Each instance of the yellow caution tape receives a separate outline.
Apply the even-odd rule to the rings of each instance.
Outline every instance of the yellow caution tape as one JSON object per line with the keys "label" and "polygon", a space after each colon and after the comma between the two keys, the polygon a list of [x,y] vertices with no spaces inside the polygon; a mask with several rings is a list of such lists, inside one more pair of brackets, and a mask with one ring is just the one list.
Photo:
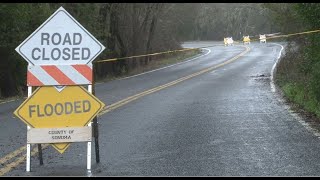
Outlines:
{"label": "yellow caution tape", "polygon": [[105,62],[114,61],[124,59],[135,58],[139,57],[152,56],[161,54],[170,53],[181,51],[185,51],[193,49],[199,49],[197,48],[187,48],[179,50],[168,51],[156,53],[141,55],[131,56],[127,57],[117,58],[102,60],[96,62],[96,63]]}
{"label": "yellow caution tape", "polygon": [[167,51],[155,53],[149,54],[140,55],[132,56],[125,57],[119,58],[115,58],[103,60],[97,61],[93,63],[96,63],[107,62],[120,60],[123,59],[137,58],[139,57],[154,56],[156,55],[169,53],[178,52],[192,50],[204,48],[217,46],[218,45],[219,45],[221,44],[216,44],[216,45],[210,46],[201,47],[195,48],[186,48],[177,50]]}
{"label": "yellow caution tape", "polygon": [[[132,56],[117,58],[108,59],[97,61],[93,62],[95,63],[98,63],[114,61],[125,59],[137,58],[140,57],[153,56],[163,54],[178,52],[192,50],[205,48],[217,46],[223,45],[225,44],[216,44],[216,45],[200,47],[196,48],[186,48],[177,50],[167,51],[155,53],[140,55]],[[266,37],[265,39],[271,39],[284,37],[288,37],[296,35],[306,34],[320,32],[320,28],[319,30],[315,30],[302,32],[289,34],[283,35],[274,36],[270,37]],[[258,41],[261,39],[250,39],[250,41]],[[235,44],[239,44],[241,42],[237,41],[234,41]]]}
{"label": "yellow caution tape", "polygon": [[[294,33],[283,35],[274,36],[270,37],[266,37],[265,39],[271,39],[284,37],[288,37],[297,35],[306,34],[320,32],[320,30],[311,30],[313,31],[308,31],[296,33]],[[251,41],[257,41],[261,39],[259,39],[254,39]]]}

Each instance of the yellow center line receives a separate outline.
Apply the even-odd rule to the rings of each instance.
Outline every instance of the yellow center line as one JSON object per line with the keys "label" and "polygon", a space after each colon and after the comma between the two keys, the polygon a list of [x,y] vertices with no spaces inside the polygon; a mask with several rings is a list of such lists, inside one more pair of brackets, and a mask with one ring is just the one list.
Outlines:
{"label": "yellow center line", "polygon": [[[26,160],[26,154],[24,154],[24,155],[18,158],[14,161],[7,165],[5,167],[0,169],[0,176],[2,176],[6,173],[10,171],[14,168],[21,164],[22,163]],[[30,154],[31,154],[31,157],[35,155],[36,155],[37,151],[38,153],[38,148],[37,147],[33,148],[33,149]],[[42,146],[42,149],[44,149],[50,145],[48,144],[46,144]],[[26,150],[26,146],[24,146],[25,148]]]}
{"label": "yellow center line", "polygon": [[[99,116],[103,115],[104,114],[131,102],[142,97],[147,95],[161,90],[179,83],[187,80],[191,78],[205,73],[213,70],[230,63],[236,60],[245,54],[250,51],[250,47],[239,45],[246,48],[246,50],[226,61],[217,65],[204,69],[200,71],[173,81],[150,89],[139,93],[124,99],[105,107],[98,115]],[[0,176],[2,176],[26,160],[26,154],[24,154],[24,155],[18,158],[13,162],[0,169]],[[0,159],[0,163],[4,163],[26,150],[26,146],[24,146]],[[36,146],[31,152],[31,156],[35,156],[38,151]],[[42,148],[43,149],[49,146],[49,144],[45,144]]]}
{"label": "yellow center line", "polygon": [[0,159],[0,164],[4,164],[5,163],[14,157],[26,150],[26,146],[23,146],[21,147],[13,152],[12,152],[8,154],[4,157]]}
{"label": "yellow center line", "polygon": [[99,116],[100,116],[117,108],[135,100],[146,95],[156,92],[163,89],[174,85],[191,78],[202,74],[212,70],[218,68],[222,66],[230,63],[234,61],[243,55],[247,53],[250,49],[250,48],[246,46],[241,46],[246,48],[247,49],[243,52],[234,57],[229,60],[217,65],[213,66],[192,74],[178,79],[163,85],[156,87],[140,93],[134,95],[126,98],[111,105],[105,107],[98,115]]}

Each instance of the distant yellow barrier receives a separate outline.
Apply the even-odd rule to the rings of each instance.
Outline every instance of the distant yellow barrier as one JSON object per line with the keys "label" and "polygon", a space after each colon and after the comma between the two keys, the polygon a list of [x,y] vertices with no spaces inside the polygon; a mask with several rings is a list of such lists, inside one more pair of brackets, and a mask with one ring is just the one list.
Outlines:
{"label": "distant yellow barrier", "polygon": [[249,36],[243,36],[243,43],[246,44],[250,44],[250,40]]}

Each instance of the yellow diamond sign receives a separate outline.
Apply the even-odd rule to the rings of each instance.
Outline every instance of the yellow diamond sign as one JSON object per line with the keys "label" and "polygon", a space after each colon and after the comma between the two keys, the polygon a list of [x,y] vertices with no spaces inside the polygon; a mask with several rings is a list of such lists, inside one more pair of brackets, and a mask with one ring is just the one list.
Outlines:
{"label": "yellow diamond sign", "polygon": [[[60,92],[56,90],[53,86],[44,86],[39,88],[15,110],[14,114],[18,117],[25,123],[33,128],[50,128],[73,127],[82,127],[88,125],[91,121],[103,108],[106,105],[98,99],[81,86],[67,86]],[[62,153],[69,147],[70,143],[52,143],[53,147],[61,153]]]}

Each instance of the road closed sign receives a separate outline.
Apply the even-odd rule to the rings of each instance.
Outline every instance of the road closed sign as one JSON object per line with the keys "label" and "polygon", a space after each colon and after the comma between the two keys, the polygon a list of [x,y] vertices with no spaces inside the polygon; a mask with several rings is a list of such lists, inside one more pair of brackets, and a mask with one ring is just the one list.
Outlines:
{"label": "road closed sign", "polygon": [[64,8],[60,7],[57,11],[50,16],[45,22],[17,47],[16,50],[30,65],[65,65],[84,64],[88,64],[92,62],[105,48],[102,44],[68,13]]}
{"label": "road closed sign", "polygon": [[[25,123],[33,128],[55,128],[78,127],[82,127],[87,126],[90,121],[102,110],[105,104],[98,99],[81,86],[67,86],[63,91],[59,92],[52,86],[44,86],[39,88],[15,110],[14,114],[18,117]],[[61,154],[65,151],[69,144],[70,143],[54,143],[53,145]]]}

